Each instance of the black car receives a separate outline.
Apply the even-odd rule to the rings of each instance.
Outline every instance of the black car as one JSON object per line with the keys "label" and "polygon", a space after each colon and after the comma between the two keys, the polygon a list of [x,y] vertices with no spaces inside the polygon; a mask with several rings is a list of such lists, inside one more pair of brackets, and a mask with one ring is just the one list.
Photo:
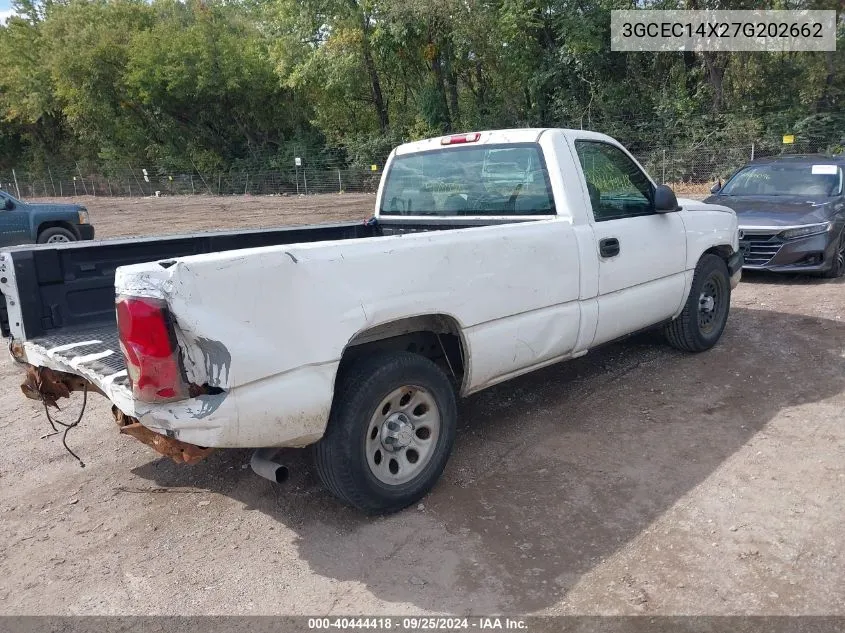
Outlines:
{"label": "black car", "polygon": [[714,194],[704,201],[731,207],[738,216],[740,246],[745,259],[745,268],[781,272],[819,273],[831,278],[845,275],[845,192],[843,188],[843,171],[845,156],[791,155],[755,160],[746,165],[730,177],[724,184],[718,183],[710,190]]}

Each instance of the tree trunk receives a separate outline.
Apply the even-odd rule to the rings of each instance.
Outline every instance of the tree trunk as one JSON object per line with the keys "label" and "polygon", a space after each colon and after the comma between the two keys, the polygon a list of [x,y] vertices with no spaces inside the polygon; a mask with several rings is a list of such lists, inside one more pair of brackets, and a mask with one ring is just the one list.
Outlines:
{"label": "tree trunk", "polygon": [[825,54],[826,76],[822,92],[816,104],[816,111],[824,111],[832,107],[832,89],[835,77],[835,53],[832,51],[827,51]]}
{"label": "tree trunk", "polygon": [[542,15],[542,25],[536,31],[534,36],[542,55],[539,66],[542,76],[535,86],[534,105],[534,125],[544,126],[551,123],[550,106],[554,99],[555,87],[550,79],[554,66],[553,60],[557,54],[559,47],[556,33],[548,15]]}
{"label": "tree trunk", "polygon": [[451,42],[447,40],[446,46],[444,48],[445,75],[447,86],[449,99],[450,119],[454,125],[459,125],[460,118],[459,107],[459,99],[458,95],[457,78],[452,61],[452,49]]}
{"label": "tree trunk", "polygon": [[724,107],[724,94],[723,81],[727,63],[727,59],[721,54],[716,52],[705,51],[701,53],[705,63],[708,73],[708,81],[713,91],[713,110],[714,114],[722,111]]}
{"label": "tree trunk", "polygon": [[370,29],[368,17],[355,0],[350,0],[350,5],[359,13],[362,32],[361,47],[364,64],[369,80],[374,108],[375,108],[380,130],[383,133],[387,132],[389,125],[389,117],[387,107],[382,93],[381,84],[372,54],[371,46],[369,38]]}
{"label": "tree trunk", "polygon": [[389,125],[389,117],[386,104],[383,97],[379,77],[371,53],[368,40],[365,38],[366,45],[363,53],[365,65],[369,76],[373,100],[374,105],[379,123],[380,132],[384,133],[388,131]]}
{"label": "tree trunk", "polygon": [[[713,112],[718,113],[722,111],[725,105],[723,81],[728,61],[726,54],[712,51],[703,51],[699,53],[703,58],[708,74],[708,81],[713,91]],[[686,10],[698,10],[700,9],[698,0],[686,0]]]}
{"label": "tree trunk", "polygon": [[441,120],[443,132],[447,133],[452,131],[452,122],[447,103],[444,74],[441,61],[441,49],[435,45],[429,35],[428,46],[429,50],[431,71],[434,78],[434,84],[437,92],[438,108],[441,112]]}
{"label": "tree trunk", "polygon": [[486,79],[484,75],[482,63],[480,59],[476,58],[475,65],[475,77],[477,86],[476,99],[477,107],[479,114],[483,122],[487,112],[486,93],[487,89],[486,84]]}

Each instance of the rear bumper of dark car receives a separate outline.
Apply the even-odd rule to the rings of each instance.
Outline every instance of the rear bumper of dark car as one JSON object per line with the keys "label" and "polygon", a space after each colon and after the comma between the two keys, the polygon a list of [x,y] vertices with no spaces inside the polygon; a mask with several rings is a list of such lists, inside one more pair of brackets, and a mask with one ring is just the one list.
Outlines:
{"label": "rear bumper of dark car", "polygon": [[89,224],[85,224],[83,225],[78,225],[75,227],[79,235],[80,240],[90,240],[94,239],[95,234],[95,230],[93,226]]}
{"label": "rear bumper of dark car", "polygon": [[762,270],[774,272],[823,272],[830,269],[835,253],[836,241],[830,231],[822,234],[785,241],[774,237],[764,242],[751,239],[740,241],[740,247],[745,257],[744,268],[748,270]]}

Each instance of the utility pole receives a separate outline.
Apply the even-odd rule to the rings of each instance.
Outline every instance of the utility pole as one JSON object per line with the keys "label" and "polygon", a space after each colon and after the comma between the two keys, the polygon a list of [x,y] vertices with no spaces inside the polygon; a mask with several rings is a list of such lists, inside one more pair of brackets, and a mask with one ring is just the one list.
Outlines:
{"label": "utility pole", "polygon": [[84,190],[86,195],[88,195],[87,186],[85,183],[84,178],[77,162],[76,164]]}
{"label": "utility pole", "polygon": [[54,182],[50,168],[48,167],[48,172],[51,182],[51,186],[53,191],[53,195],[55,198],[56,194],[56,191]]}
{"label": "utility pole", "polygon": [[14,180],[18,199],[22,198],[21,197],[21,196],[15,171],[13,167],[12,172],[13,170],[13,176]]}

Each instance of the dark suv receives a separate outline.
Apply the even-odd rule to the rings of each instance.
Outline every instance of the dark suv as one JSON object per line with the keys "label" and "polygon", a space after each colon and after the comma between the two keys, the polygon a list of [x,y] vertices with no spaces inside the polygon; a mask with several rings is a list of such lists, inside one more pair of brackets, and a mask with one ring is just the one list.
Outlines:
{"label": "dark suv", "polygon": [[94,239],[94,228],[89,222],[88,211],[84,206],[64,203],[30,203],[21,201],[0,190],[0,248],[14,245],[32,243],[55,243]]}

